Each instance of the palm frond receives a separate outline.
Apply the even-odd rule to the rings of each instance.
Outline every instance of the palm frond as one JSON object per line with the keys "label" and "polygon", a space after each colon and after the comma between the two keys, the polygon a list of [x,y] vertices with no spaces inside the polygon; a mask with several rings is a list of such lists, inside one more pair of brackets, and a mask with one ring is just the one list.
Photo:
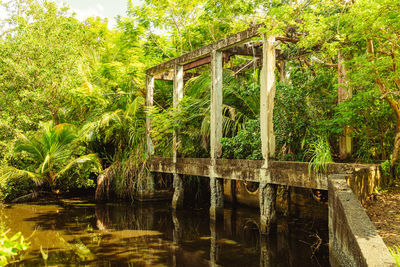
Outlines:
{"label": "palm frond", "polygon": [[56,174],[57,177],[62,175],[63,174],[76,164],[83,164],[88,163],[92,164],[92,170],[97,173],[100,173],[102,170],[101,164],[101,160],[98,158],[97,154],[88,154],[72,160],[63,168]]}
{"label": "palm frond", "polygon": [[0,178],[1,182],[3,182],[8,179],[17,179],[26,176],[33,180],[37,185],[41,185],[42,184],[44,180],[42,176],[30,171],[23,170],[10,166],[5,166],[0,168]]}

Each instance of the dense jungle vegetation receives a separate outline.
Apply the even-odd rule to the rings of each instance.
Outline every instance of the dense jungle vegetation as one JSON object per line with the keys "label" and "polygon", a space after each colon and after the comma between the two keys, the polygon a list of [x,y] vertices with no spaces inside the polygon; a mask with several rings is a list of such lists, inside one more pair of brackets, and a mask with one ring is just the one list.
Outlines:
{"label": "dense jungle vegetation", "polygon": [[[317,161],[339,160],[339,138],[345,126],[350,126],[353,140],[353,153],[349,161],[382,163],[386,172],[396,174],[400,145],[400,72],[400,0],[360,0],[356,1],[334,0],[310,1],[198,0],[161,1],[145,0],[139,7],[127,1],[128,13],[117,18],[117,29],[109,30],[106,19],[90,18],[83,22],[78,21],[68,8],[50,1],[20,0],[1,2],[8,10],[8,17],[0,23],[0,199],[9,200],[38,191],[64,192],[95,188],[97,177],[101,172],[108,185],[106,193],[122,199],[131,199],[146,174],[146,150],[152,149],[156,155],[171,156],[172,132],[176,129],[182,137],[181,157],[209,157],[210,75],[208,66],[200,67],[197,71],[200,75],[187,81],[179,111],[172,107],[172,81],[155,81],[155,107],[150,109],[145,108],[145,69],[259,23],[266,23],[263,32],[300,39],[297,43],[280,43],[279,47],[292,59],[280,65],[276,72],[277,79],[274,121],[277,147],[276,158],[280,160]],[[230,66],[251,63],[251,57],[235,56],[224,70],[224,117],[223,158],[261,159],[259,127],[259,68],[253,67],[236,73]],[[145,125],[146,113],[153,119],[152,139],[154,148],[146,148]],[[338,64],[339,52],[346,70],[346,78],[344,84],[338,84]],[[338,104],[338,90],[340,86],[352,91],[352,98]]]}

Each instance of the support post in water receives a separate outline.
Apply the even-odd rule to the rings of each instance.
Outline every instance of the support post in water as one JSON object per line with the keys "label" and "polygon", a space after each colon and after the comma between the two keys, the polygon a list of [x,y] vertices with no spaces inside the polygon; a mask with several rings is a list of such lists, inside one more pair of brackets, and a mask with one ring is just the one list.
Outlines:
{"label": "support post in water", "polygon": [[[344,66],[343,57],[341,52],[339,49],[338,56],[338,104],[352,98],[352,90],[348,87],[347,82],[345,64]],[[351,131],[351,126],[345,126],[342,134],[339,138],[339,149],[340,159],[345,159],[351,156],[352,150],[352,139],[350,135]]]}
{"label": "support post in water", "polygon": [[211,203],[210,208],[210,216],[211,220],[215,220],[218,213],[222,213],[224,201],[223,194],[223,180],[216,177],[214,167],[215,169],[215,160],[222,155],[222,147],[220,141],[222,137],[222,104],[223,100],[222,91],[223,67],[222,52],[214,50],[211,54],[211,94],[210,129],[210,153],[211,157],[210,178]]}
{"label": "support post in water", "polygon": [[[176,165],[178,153],[179,141],[178,134],[174,129],[173,136],[173,159],[174,167],[173,182],[174,192],[172,201],[172,205],[173,209],[178,209],[183,207],[184,189],[181,175],[176,172]],[[175,65],[174,71],[173,94],[173,108],[176,109],[179,107],[179,103],[183,97],[183,85],[184,87],[183,75],[184,73],[182,65]]]}
{"label": "support post in water", "polygon": [[273,126],[273,115],[275,91],[275,67],[276,63],[275,46],[275,36],[264,36],[263,47],[263,63],[260,76],[260,80],[261,84],[260,89],[260,127],[261,133],[262,153],[264,161],[264,165],[260,170],[260,183],[259,187],[260,211],[260,219],[261,233],[265,234],[269,232],[273,223],[275,222],[276,218],[275,206],[276,204],[276,193],[277,189],[276,185],[270,183],[271,179],[270,175],[271,175],[268,164],[269,158],[274,156],[275,150],[275,138]]}

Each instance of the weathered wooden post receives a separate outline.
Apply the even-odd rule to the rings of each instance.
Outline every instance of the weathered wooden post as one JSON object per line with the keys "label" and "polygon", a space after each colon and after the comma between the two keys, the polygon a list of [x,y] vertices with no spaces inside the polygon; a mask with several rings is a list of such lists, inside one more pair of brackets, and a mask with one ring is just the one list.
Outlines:
{"label": "weathered wooden post", "polygon": [[271,175],[268,164],[269,158],[275,155],[275,138],[273,126],[273,115],[275,91],[275,36],[264,36],[263,47],[263,65],[261,70],[260,79],[261,84],[260,91],[260,127],[261,133],[262,153],[264,161],[264,164],[260,170],[260,183],[259,188],[260,210],[260,221],[261,233],[268,233],[270,229],[271,224],[274,223],[276,216],[275,210],[276,198],[276,185],[269,183],[271,179],[270,175]]}
{"label": "weathered wooden post", "polygon": [[213,50],[211,54],[211,98],[210,131],[210,153],[211,157],[210,176],[211,201],[210,210],[210,219],[215,221],[217,213],[222,212],[224,199],[223,198],[223,183],[222,179],[218,179],[215,174],[215,163],[217,158],[221,156],[222,150],[220,140],[222,137],[222,89],[223,69],[222,52]]}
{"label": "weathered wooden post", "polygon": [[[174,131],[173,136],[173,161],[175,170],[174,171],[174,176],[173,180],[174,192],[172,201],[172,205],[173,209],[177,209],[182,208],[183,205],[184,189],[181,175],[176,172],[176,166],[177,158],[179,143],[179,139],[177,135],[176,131]],[[183,75],[184,73],[182,65],[175,65],[174,70],[173,93],[173,106],[176,110],[178,108],[179,104],[183,97],[183,85],[184,87]]]}
{"label": "weathered wooden post", "polygon": [[[342,55],[339,49],[338,56],[338,103],[344,102],[352,97],[352,90],[347,85],[346,70],[344,64]],[[345,159],[351,156],[352,150],[352,139],[350,135],[351,131],[351,126],[345,126],[343,130],[343,134],[339,138],[339,151],[341,159]]]}

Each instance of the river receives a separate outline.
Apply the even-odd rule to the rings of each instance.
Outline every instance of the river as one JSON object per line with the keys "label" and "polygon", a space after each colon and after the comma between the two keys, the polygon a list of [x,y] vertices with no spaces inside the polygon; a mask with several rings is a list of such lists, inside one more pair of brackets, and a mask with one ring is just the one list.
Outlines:
{"label": "river", "polygon": [[[329,266],[328,227],[326,220],[320,220],[278,217],[277,225],[272,234],[268,236],[260,236],[258,228],[259,210],[244,207],[236,208],[225,208],[223,218],[211,224],[206,210],[189,210],[173,213],[169,204],[97,204],[79,199],[64,199],[56,203],[42,204],[15,204],[6,206],[0,209],[1,226],[6,229],[10,229],[11,233],[20,232],[29,240],[31,246],[18,266],[74,266],[78,265],[95,266],[270,266]],[[43,259],[41,251],[49,256],[47,260]]]}

